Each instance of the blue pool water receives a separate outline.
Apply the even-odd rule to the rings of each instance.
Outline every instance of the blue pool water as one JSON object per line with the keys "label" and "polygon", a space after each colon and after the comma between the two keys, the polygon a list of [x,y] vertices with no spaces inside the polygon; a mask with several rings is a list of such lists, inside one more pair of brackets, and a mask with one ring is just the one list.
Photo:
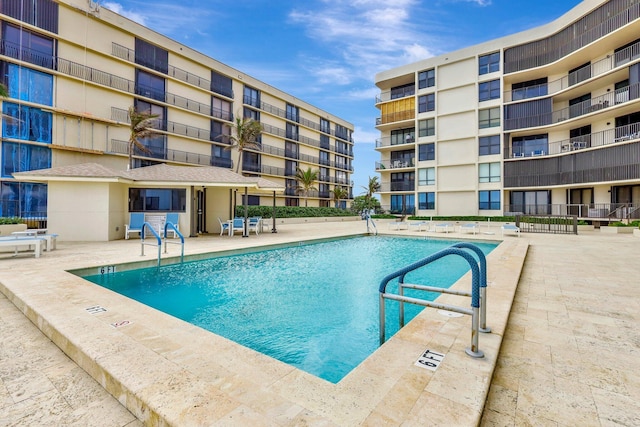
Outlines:
{"label": "blue pool water", "polygon": [[[353,238],[231,256],[225,256],[163,267],[142,269],[84,277],[93,282],[332,382],[337,382],[379,347],[379,322],[378,289],[381,279],[396,270],[451,245],[449,241],[374,236]],[[461,257],[446,257],[425,268],[407,275],[407,281],[447,288],[469,270],[468,264]],[[398,330],[398,302],[387,302],[387,338]],[[415,316],[423,307],[405,305],[407,321]],[[476,243],[487,254],[497,245],[492,243]]]}

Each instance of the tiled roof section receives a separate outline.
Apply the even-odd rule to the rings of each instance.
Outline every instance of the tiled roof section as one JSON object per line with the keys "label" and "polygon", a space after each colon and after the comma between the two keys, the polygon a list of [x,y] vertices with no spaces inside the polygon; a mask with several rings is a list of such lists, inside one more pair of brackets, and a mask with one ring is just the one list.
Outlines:
{"label": "tiled roof section", "polygon": [[96,163],[84,163],[82,164],[77,164],[57,167],[46,169],[28,171],[16,173],[15,176],[22,176],[65,177],[76,177],[99,178],[123,178],[125,171],[118,171]]}
{"label": "tiled roof section", "polygon": [[236,185],[263,188],[271,190],[283,190],[285,186],[262,178],[254,177],[245,177],[228,169],[209,166],[176,166],[161,164],[124,171],[115,170],[96,163],[85,163],[17,173],[13,175],[17,178],[84,178],[98,179],[111,178],[115,180],[121,179],[135,181],[183,183],[188,183],[200,185],[210,185],[231,186]]}
{"label": "tiled roof section", "polygon": [[236,183],[240,184],[251,183],[255,183],[256,179],[251,179],[238,174],[228,169],[209,166],[173,166],[165,164],[160,164],[146,167],[133,169],[125,173],[127,176],[137,181],[153,181],[176,182],[197,182],[220,183]]}

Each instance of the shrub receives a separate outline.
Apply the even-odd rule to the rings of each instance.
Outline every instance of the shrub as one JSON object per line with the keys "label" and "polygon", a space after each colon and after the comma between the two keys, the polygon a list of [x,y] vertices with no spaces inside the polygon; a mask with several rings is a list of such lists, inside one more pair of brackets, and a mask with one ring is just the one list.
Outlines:
{"label": "shrub", "polygon": [[24,223],[24,222],[21,218],[17,217],[0,217],[0,225],[20,224]]}
{"label": "shrub", "polygon": [[[291,218],[314,217],[328,217],[351,216],[357,216],[357,213],[345,209],[330,207],[307,207],[285,206],[276,206],[276,218]],[[247,212],[249,217],[258,216],[265,218],[271,218],[273,214],[273,206],[248,206]],[[239,217],[244,217],[244,206],[240,206],[236,206],[235,215]]]}

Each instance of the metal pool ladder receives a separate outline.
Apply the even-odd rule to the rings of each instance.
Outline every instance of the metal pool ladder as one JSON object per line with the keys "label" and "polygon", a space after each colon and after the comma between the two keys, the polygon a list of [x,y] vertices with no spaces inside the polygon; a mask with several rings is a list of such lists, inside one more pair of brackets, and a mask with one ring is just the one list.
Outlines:
{"label": "metal pool ladder", "polygon": [[[472,244],[461,242],[439,251],[421,260],[390,274],[382,279],[379,289],[380,321],[380,344],[385,343],[385,299],[400,301],[399,318],[399,326],[404,327],[404,302],[408,303],[455,312],[472,316],[471,346],[464,351],[473,358],[481,358],[485,355],[478,347],[478,338],[479,332],[488,332],[492,331],[486,325],[486,258],[480,248]],[[405,277],[407,273],[426,266],[434,261],[449,255],[456,255],[462,257],[469,263],[472,275],[472,292],[455,290],[423,285],[405,283]],[[410,297],[404,296],[404,288],[471,297],[471,308],[467,308]],[[398,294],[387,293],[386,288],[389,282],[398,277]],[[468,252],[463,249],[470,250],[476,254],[478,261]]]}
{"label": "metal pool ladder", "polygon": [[[157,246],[158,250],[157,261],[157,267],[160,267],[161,263],[161,257],[162,239],[158,233],[149,222],[144,222],[141,231],[141,256],[144,256],[144,246],[146,245]],[[168,253],[167,248],[167,244],[181,244],[181,262],[184,262],[184,237],[173,223],[169,222],[166,222],[164,228],[164,254]],[[169,241],[167,238],[167,232],[170,226],[173,229],[178,237],[180,238],[180,242]],[[156,240],[155,242],[145,242],[145,229],[148,228],[154,236]]]}
{"label": "metal pool ladder", "polygon": [[377,228],[374,221],[371,218],[369,213],[368,212],[365,216],[367,227],[367,233],[369,234],[371,233],[369,229],[369,223],[371,220],[371,224],[374,230],[374,235],[377,235]]}

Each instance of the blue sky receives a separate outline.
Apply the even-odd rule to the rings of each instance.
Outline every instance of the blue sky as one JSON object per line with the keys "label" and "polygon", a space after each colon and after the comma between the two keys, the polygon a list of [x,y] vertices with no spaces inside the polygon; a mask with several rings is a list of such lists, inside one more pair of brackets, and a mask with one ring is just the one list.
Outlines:
{"label": "blue sky", "polygon": [[557,18],[578,4],[580,0],[288,0],[118,0],[114,1],[99,1],[101,5],[309,103],[351,122],[355,127],[354,195],[362,194],[370,176],[375,176],[375,162],[380,156],[373,150],[379,134],[374,127],[379,111],[374,107],[375,97],[379,92],[374,83],[374,76],[378,72],[542,25]]}

